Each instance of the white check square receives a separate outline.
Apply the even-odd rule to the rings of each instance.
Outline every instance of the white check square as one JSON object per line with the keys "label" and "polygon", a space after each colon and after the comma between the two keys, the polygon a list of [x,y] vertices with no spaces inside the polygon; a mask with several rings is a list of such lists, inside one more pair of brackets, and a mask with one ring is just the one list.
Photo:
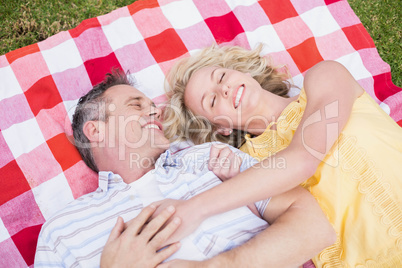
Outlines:
{"label": "white check square", "polygon": [[0,83],[0,101],[7,98],[20,94],[23,94],[23,91],[19,84],[17,79],[13,71],[10,66],[5,66],[7,67],[0,68],[0,81],[2,81],[2,83]]}
{"label": "white check square", "polygon": [[262,26],[258,28],[252,32],[246,32],[246,35],[249,42],[251,48],[255,48],[260,43],[264,44],[264,47],[262,53],[264,55],[274,52],[278,52],[286,50],[283,44],[272,25],[265,25],[267,26]]}
{"label": "white check square", "polygon": [[127,45],[136,43],[144,39],[131,17],[122,17],[109,24],[101,27],[107,38],[110,45],[114,51]]}
{"label": "white check square", "polygon": [[26,121],[13,125],[7,129],[3,130],[2,131],[3,136],[11,151],[14,157],[17,158],[24,153],[27,153],[33,150],[33,149],[46,142],[41,131],[39,126],[35,118],[33,118]]}
{"label": "white check square", "polygon": [[131,75],[134,77],[136,88],[142,92],[151,99],[159,96],[165,94],[164,89],[163,90],[165,76],[163,72],[159,66],[155,64]]}
{"label": "white check square", "polygon": [[50,49],[44,50],[41,51],[47,65],[51,74],[61,72],[70,69],[75,68],[83,64],[83,61],[81,57],[77,47],[73,39],[70,39]]}
{"label": "white check square", "polygon": [[8,231],[4,225],[3,221],[2,221],[0,217],[0,243],[6,240],[6,239],[10,238],[9,232]]}
{"label": "white check square", "polygon": [[250,6],[255,4],[259,2],[256,0],[228,0],[230,1],[226,1],[226,2],[231,9],[233,10],[238,6]]}
{"label": "white check square", "polygon": [[197,8],[192,1],[188,0],[181,0],[183,1],[178,1],[167,4],[161,7],[162,11],[166,17],[170,22],[174,28],[179,29],[183,29],[203,21],[203,19]]}
{"label": "white check square", "polygon": [[340,29],[340,27],[333,17],[332,15],[326,6],[321,6],[310,10],[300,15],[302,19],[308,26],[316,37],[327,35]]}
{"label": "white check square", "polygon": [[74,198],[69,185],[66,178],[63,173],[61,173],[53,178],[47,181],[42,183],[38,186],[32,189],[33,194],[35,198],[36,202],[40,209],[45,219],[47,220],[64,206],[74,200]]}
{"label": "white check square", "polygon": [[360,54],[357,52],[355,52],[344,56],[337,59],[335,60],[337,61],[345,66],[356,80],[372,77],[372,75],[366,68],[363,63]]}

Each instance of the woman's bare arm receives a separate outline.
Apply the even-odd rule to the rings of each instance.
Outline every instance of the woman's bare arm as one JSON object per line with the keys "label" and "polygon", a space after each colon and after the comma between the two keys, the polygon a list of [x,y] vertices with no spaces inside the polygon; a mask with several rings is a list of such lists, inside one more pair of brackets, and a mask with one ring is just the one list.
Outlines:
{"label": "woman's bare arm", "polygon": [[[306,73],[304,84],[308,102],[300,124],[289,146],[285,149],[273,156],[284,160],[285,166],[275,166],[269,165],[269,158],[239,174],[228,181],[196,196],[180,205],[175,205],[177,210],[176,214],[184,221],[169,241],[175,241],[191,233],[200,223],[205,218],[276,195],[286,192],[295,187],[312,176],[325,156],[337,139],[340,132],[344,127],[349,119],[353,104],[357,97],[364,91],[342,64],[330,61],[319,63]],[[194,208],[198,208],[195,214]]]}

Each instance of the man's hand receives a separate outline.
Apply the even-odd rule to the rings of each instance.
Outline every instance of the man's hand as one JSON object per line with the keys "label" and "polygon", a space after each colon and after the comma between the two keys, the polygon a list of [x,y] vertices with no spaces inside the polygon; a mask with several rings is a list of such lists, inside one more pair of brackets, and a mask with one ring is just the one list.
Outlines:
{"label": "man's hand", "polygon": [[135,218],[125,224],[120,216],[116,224],[112,230],[108,240],[103,250],[101,258],[101,267],[105,268],[110,267],[155,267],[169,257],[179,249],[180,243],[174,243],[163,249],[158,250],[164,246],[167,240],[180,224],[180,219],[176,217],[160,231],[161,227],[171,218],[175,211],[174,207],[170,206],[165,209],[157,216],[152,220],[146,224],[147,221],[156,210],[156,206],[151,205],[143,209],[141,213]]}

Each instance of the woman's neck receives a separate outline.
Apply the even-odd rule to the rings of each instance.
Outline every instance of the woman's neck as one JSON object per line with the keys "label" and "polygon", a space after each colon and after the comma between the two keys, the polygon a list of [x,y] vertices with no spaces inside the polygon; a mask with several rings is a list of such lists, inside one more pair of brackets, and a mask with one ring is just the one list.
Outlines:
{"label": "woman's neck", "polygon": [[276,122],[283,111],[291,102],[297,100],[298,96],[299,95],[289,98],[282,97],[267,91],[263,95],[262,93],[259,103],[258,109],[255,109],[255,114],[253,115],[262,119],[258,120],[254,120],[249,124],[247,128],[249,133],[257,136],[263,133],[271,122]]}

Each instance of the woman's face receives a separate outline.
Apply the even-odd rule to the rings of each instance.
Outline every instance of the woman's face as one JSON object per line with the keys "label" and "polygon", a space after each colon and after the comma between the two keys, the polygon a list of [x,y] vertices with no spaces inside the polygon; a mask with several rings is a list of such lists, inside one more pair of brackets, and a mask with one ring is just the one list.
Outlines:
{"label": "woman's face", "polygon": [[204,116],[211,122],[223,128],[238,129],[244,129],[255,114],[257,104],[260,98],[260,95],[263,90],[258,82],[248,73],[244,73],[234,70],[214,66],[210,67],[205,67],[195,72],[191,77],[186,87],[184,99],[186,105],[195,115]]}

